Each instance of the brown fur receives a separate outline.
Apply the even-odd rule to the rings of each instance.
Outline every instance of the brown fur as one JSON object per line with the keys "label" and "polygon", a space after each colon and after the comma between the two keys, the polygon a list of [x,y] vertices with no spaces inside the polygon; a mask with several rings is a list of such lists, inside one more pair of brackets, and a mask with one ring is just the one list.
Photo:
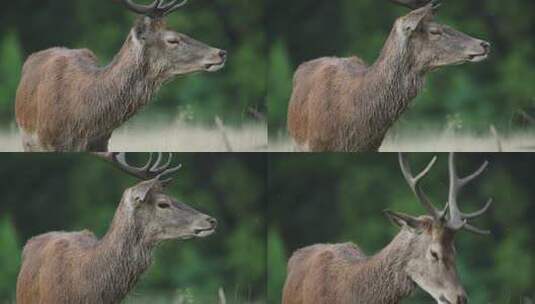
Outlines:
{"label": "brown fur", "polygon": [[[117,210],[111,226],[105,236],[99,240],[90,231],[74,232],[50,232],[30,239],[24,248],[22,256],[22,264],[17,283],[17,304],[67,304],[71,303],[90,304],[108,304],[119,303],[134,286],[151,262],[151,253],[158,243],[167,239],[185,239],[208,236],[210,231],[202,235],[198,233],[199,229],[206,231],[215,229],[215,220],[162,193],[162,188],[158,182],[150,181],[141,183],[126,191]],[[158,209],[158,205],[164,203],[170,205],[165,209]]]}
{"label": "brown fur", "polygon": [[283,304],[329,304],[333,303],[342,304],[392,304],[397,303],[404,297],[410,294],[416,286],[403,271],[405,262],[404,255],[408,255],[407,246],[410,241],[405,234],[400,234],[392,243],[375,256],[367,257],[357,245],[351,243],[339,244],[318,244],[298,250],[292,256],[288,264],[288,274],[283,293]]}
{"label": "brown fur", "polygon": [[[101,67],[95,55],[89,50],[72,50],[64,48],[54,48],[33,54],[28,59],[24,65],[16,99],[16,118],[23,137],[23,146],[26,151],[107,151],[108,143],[113,131],[135,114],[150,101],[152,96],[165,81],[178,74],[185,74],[207,69],[208,64],[225,63],[220,50],[212,48],[181,34],[167,30],[164,20],[144,18],[139,19],[119,52],[111,63],[105,67]],[[166,43],[172,37],[178,39],[182,42],[180,47]]]}
{"label": "brown fur", "polygon": [[[336,244],[319,244],[299,249],[293,254],[288,263],[288,273],[283,292],[283,304],[397,304],[416,289],[416,281],[420,281],[420,276],[424,276],[427,281],[422,288],[435,289],[435,285],[448,290],[440,292],[451,292],[457,294],[465,294],[457,278],[455,264],[452,233],[438,226],[432,227],[433,220],[428,215],[413,219],[413,223],[398,223],[403,228],[394,239],[382,250],[373,256],[367,257],[358,246],[352,243]],[[427,262],[429,251],[440,247],[442,266]],[[464,304],[464,302],[455,302],[451,304]]]}
{"label": "brown fur", "polygon": [[435,208],[420,186],[421,179],[426,176],[435,163],[436,158],[432,159],[421,173],[413,175],[406,157],[400,153],[399,160],[402,172],[411,189],[421,203],[428,211],[428,215],[417,217],[402,213],[385,210],[385,214],[393,224],[401,227],[401,231],[384,249],[372,257],[367,257],[355,244],[316,245],[300,249],[293,254],[288,263],[287,277],[283,292],[283,304],[397,304],[414,290],[417,285],[434,298],[437,303],[446,304],[466,304],[469,300],[460,282],[456,268],[454,239],[457,232],[463,229],[479,234],[488,234],[488,231],[481,230],[469,224],[468,220],[482,215],[489,209],[492,199],[479,211],[469,214],[461,213],[457,203],[457,196],[461,188],[481,174],[487,166],[487,161],[477,171],[461,179],[457,175],[453,152],[449,157],[449,167],[450,183],[447,206],[442,212]]}
{"label": "brown fur", "polygon": [[[303,64],[297,69],[294,77],[293,92],[290,100],[288,112],[288,130],[298,149],[308,151],[377,151],[390,127],[407,108],[411,100],[415,98],[424,84],[424,75],[429,71],[442,66],[462,63],[468,61],[474,61],[473,54],[486,56],[488,49],[488,43],[470,37],[445,26],[432,22],[432,6],[427,6],[397,20],[389,36],[377,61],[369,67],[359,57],[341,58],[330,57],[317,59]],[[440,37],[432,32],[441,32]]]}

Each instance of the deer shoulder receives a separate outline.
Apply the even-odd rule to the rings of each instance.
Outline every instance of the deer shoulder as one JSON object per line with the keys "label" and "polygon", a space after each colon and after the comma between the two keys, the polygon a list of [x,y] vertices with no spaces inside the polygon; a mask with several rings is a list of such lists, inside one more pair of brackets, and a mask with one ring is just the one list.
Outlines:
{"label": "deer shoulder", "polygon": [[367,258],[358,246],[352,243],[344,243],[340,244],[319,244],[306,247],[298,250],[293,254],[288,263],[288,275],[284,291],[284,304],[318,303],[318,304],[339,303],[345,303],[344,300],[350,297],[345,295],[351,290],[350,286],[346,286],[346,281],[347,269],[356,263],[366,260]]}
{"label": "deer shoulder", "polygon": [[321,58],[304,63],[298,68],[294,76],[293,92],[290,100],[288,116],[288,130],[298,146],[308,146],[302,150],[334,150],[332,135],[344,129],[339,127],[345,121],[350,124],[352,116],[349,114],[355,112],[355,105],[350,100],[355,94],[347,93],[357,89],[357,84],[368,68],[366,63],[356,56],[346,58],[330,57]]}

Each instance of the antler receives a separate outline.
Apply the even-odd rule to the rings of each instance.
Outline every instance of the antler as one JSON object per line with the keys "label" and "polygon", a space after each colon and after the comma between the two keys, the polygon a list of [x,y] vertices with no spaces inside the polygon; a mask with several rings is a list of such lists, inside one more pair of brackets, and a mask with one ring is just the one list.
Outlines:
{"label": "antler", "polygon": [[159,18],[164,17],[171,13],[175,11],[186,4],[189,0],[184,0],[178,3],[177,4],[178,0],[173,0],[167,4],[164,4],[165,0],[155,0],[152,4],[148,5],[141,5],[133,3],[132,0],[121,0],[124,5],[133,12],[153,18]]}
{"label": "antler", "polygon": [[159,152],[156,161],[153,162],[153,153],[150,153],[149,159],[144,166],[136,167],[128,164],[126,160],[126,153],[106,152],[108,153],[93,153],[96,155],[111,162],[123,171],[131,175],[140,179],[147,180],[155,178],[165,183],[169,182],[173,178],[163,178],[177,171],[181,168],[180,164],[174,167],[170,167],[173,155],[171,152],[166,163],[162,164],[163,157],[161,152]]}
{"label": "antler", "polygon": [[[472,232],[480,234],[489,234],[490,231],[480,229],[468,224],[468,220],[479,216],[486,212],[492,203],[492,198],[488,200],[484,207],[480,210],[472,213],[462,213],[458,207],[457,201],[457,197],[461,189],[467,184],[476,178],[489,166],[487,161],[477,170],[473,173],[463,178],[458,177],[455,165],[455,154],[450,152],[449,159],[449,166],[450,186],[447,207],[449,210],[449,218],[447,224],[448,228],[455,230],[465,229]],[[445,211],[442,216],[445,216]]]}
{"label": "antler", "polygon": [[435,208],[430,200],[420,187],[420,183],[423,177],[425,177],[434,165],[437,159],[435,155],[425,168],[417,176],[413,176],[407,159],[404,153],[399,153],[399,161],[402,173],[410,187],[421,203],[427,210],[429,215],[438,220],[440,217],[440,212]]}
{"label": "antler", "polygon": [[465,229],[472,232],[480,234],[489,234],[490,231],[480,229],[468,223],[468,220],[475,218],[485,213],[492,204],[492,199],[489,199],[485,205],[481,210],[471,213],[462,213],[458,207],[457,201],[457,197],[461,189],[467,184],[476,178],[489,166],[487,161],[477,170],[473,173],[463,178],[459,178],[456,171],[455,162],[455,154],[450,152],[449,159],[449,171],[450,183],[448,199],[445,208],[441,211],[437,210],[423,191],[419,184],[422,179],[429,171],[433,166],[437,158],[435,155],[424,170],[420,172],[417,176],[413,176],[407,159],[403,153],[399,153],[399,161],[402,172],[409,185],[417,197],[428,212],[435,220],[443,222],[449,229],[456,231],[461,229]]}
{"label": "antler", "polygon": [[440,5],[440,1],[438,0],[390,0],[390,2],[391,2],[402,5],[411,9],[417,9],[429,4],[430,2],[432,5],[432,7],[435,11]]}

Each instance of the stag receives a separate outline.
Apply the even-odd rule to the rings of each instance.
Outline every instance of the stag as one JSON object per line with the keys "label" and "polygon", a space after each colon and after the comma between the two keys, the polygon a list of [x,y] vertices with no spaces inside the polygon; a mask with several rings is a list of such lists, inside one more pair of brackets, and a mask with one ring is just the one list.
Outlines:
{"label": "stag", "polygon": [[463,229],[480,234],[486,234],[490,232],[481,230],[468,223],[469,220],[481,215],[491,206],[491,200],[479,211],[472,213],[464,213],[459,210],[457,197],[462,187],[482,173],[487,166],[487,162],[474,173],[464,178],[458,177],[454,161],[454,155],[450,153],[449,162],[450,187],[448,201],[443,211],[435,208],[420,186],[420,181],[429,171],[435,162],[435,157],[422,172],[413,177],[406,157],[400,153],[399,160],[403,174],[417,198],[427,211],[426,215],[416,217],[392,211],[384,211],[388,218],[395,224],[402,229],[389,244],[378,253],[369,257],[354,243],[332,244],[319,244],[300,249],[294,253],[288,263],[288,274],[283,293],[283,304],[329,304],[333,303],[356,304],[397,304],[419,286],[433,297],[439,304],[467,304],[467,295],[460,282],[456,269],[454,239],[457,232]]}
{"label": "stag", "polygon": [[135,4],[130,0],[121,0],[126,8],[140,15],[119,52],[108,66],[101,67],[95,55],[87,49],[74,50],[63,48],[52,48],[31,55],[24,64],[16,98],[16,120],[21,132],[24,151],[83,151],[106,152],[113,131],[123,124],[149,102],[158,89],[166,82],[177,76],[202,71],[214,72],[220,70],[225,64],[227,55],[226,51],[211,47],[180,33],[175,32],[167,28],[164,17],[182,7],[187,0],[178,3],[174,0],[166,4],[164,0],[157,0],[148,6]]}
{"label": "stag", "polygon": [[[339,58],[329,57],[321,58],[302,64],[295,73],[292,93],[288,111],[288,129],[297,149],[303,151],[377,151],[390,127],[406,109],[422,88],[427,73],[440,67],[484,60],[489,54],[490,44],[433,21],[433,15],[440,4],[433,2],[406,15],[397,19],[376,62],[369,67],[359,57]],[[394,0],[411,6],[419,1]]]}
{"label": "stag", "polygon": [[90,231],[72,232],[52,232],[37,236],[29,240],[23,249],[22,264],[17,283],[17,303],[22,304],[49,303],[111,303],[119,303],[134,286],[142,274],[151,265],[151,252],[161,241],[175,239],[183,240],[206,237],[215,232],[216,220],[165,194],[164,189],[171,181],[169,175],[177,171],[181,166],[170,167],[171,157],[167,163],[162,164],[162,154],[154,163],[151,157],[145,166],[141,167],[130,166],[126,161],[125,154],[101,154],[124,171],[143,180],[124,192],[110,227],[104,237],[99,240]]}

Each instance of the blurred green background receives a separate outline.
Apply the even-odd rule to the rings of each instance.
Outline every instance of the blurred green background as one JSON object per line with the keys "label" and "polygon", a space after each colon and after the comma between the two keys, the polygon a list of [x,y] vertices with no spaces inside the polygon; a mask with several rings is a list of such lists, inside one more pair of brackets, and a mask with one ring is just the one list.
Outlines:
{"label": "blurred green background", "polygon": [[[472,36],[490,41],[492,45],[491,55],[488,60],[481,63],[450,67],[430,73],[426,86],[391,132],[408,129],[412,130],[424,127],[440,130],[449,129],[474,133],[488,133],[489,125],[495,125],[500,134],[509,134],[535,125],[535,85],[535,2],[528,0],[477,0],[467,1],[443,0],[436,21],[449,25]],[[286,136],[286,115],[289,98],[291,94],[293,74],[299,64],[323,56],[348,56],[357,55],[370,64],[377,58],[396,18],[405,15],[409,10],[395,5],[386,0],[333,0],[329,1],[311,0],[268,0],[266,14],[269,51],[268,92],[269,122],[270,137]]]}
{"label": "blurred green background", "polygon": [[[154,263],[143,276],[126,303],[173,303],[192,304],[217,302],[219,288],[223,288],[226,294],[227,303],[265,303],[266,293],[265,246],[266,232],[265,221],[266,191],[265,186],[266,156],[262,154],[207,154],[174,154],[184,166],[176,175],[167,192],[202,212],[215,217],[219,221],[217,232],[208,238],[183,242],[177,241],[165,241],[161,247],[155,250]],[[111,221],[123,191],[138,181],[123,173],[108,163],[88,154],[3,154],[0,163],[0,174],[4,179],[0,186],[3,197],[0,201],[0,303],[14,303],[16,280],[20,265],[21,248],[30,237],[50,231],[73,231],[89,229],[99,237],[104,235]],[[146,155],[127,154],[132,163],[141,164]]]}
{"label": "blurred green background", "polygon": [[[192,0],[183,8],[167,17],[169,27],[215,47],[229,50],[229,59],[225,68],[217,73],[204,73],[186,76],[164,86],[151,105],[146,108],[143,115],[137,115],[133,120],[142,119],[163,122],[180,119],[197,123],[213,124],[215,115],[220,116],[226,123],[236,125],[256,121],[250,113],[265,113],[266,51],[262,6],[255,1],[243,0]],[[18,0],[3,6],[0,12],[0,127],[14,126],[14,102],[22,65],[27,56],[34,52],[56,46],[63,46],[71,48],[87,48],[93,51],[104,65],[110,62],[123,44],[136,17],[134,13],[127,10],[119,2],[110,0],[89,1],[85,0]],[[153,3],[148,0],[135,0],[141,4]]]}
{"label": "blurred green background", "polygon": [[[387,245],[399,231],[383,214],[384,209],[404,212],[414,215],[420,215],[425,213],[403,178],[399,168],[396,154],[299,155],[279,154],[270,156],[268,188],[269,196],[268,215],[268,298],[270,303],[280,303],[282,287],[286,276],[286,263],[292,252],[299,248],[317,243],[353,242],[359,245],[367,255],[372,255]],[[462,211],[469,212],[480,209],[489,197],[494,197],[494,204],[488,212],[473,222],[477,227],[492,230],[491,236],[479,236],[464,231],[456,234],[457,262],[461,280],[469,296],[470,303],[532,303],[535,298],[534,286],[535,278],[535,220],[533,174],[535,166],[535,154],[462,154],[457,156],[458,170],[460,177],[471,173],[486,160],[490,161],[489,169],[474,182],[466,186],[459,198],[459,205]],[[437,206],[447,200],[448,175],[446,154],[441,154],[433,169],[423,182],[424,189]],[[432,154],[413,154],[409,156],[414,173],[423,168],[431,158]],[[406,299],[403,303],[434,303],[431,297],[420,290],[416,295]]]}

